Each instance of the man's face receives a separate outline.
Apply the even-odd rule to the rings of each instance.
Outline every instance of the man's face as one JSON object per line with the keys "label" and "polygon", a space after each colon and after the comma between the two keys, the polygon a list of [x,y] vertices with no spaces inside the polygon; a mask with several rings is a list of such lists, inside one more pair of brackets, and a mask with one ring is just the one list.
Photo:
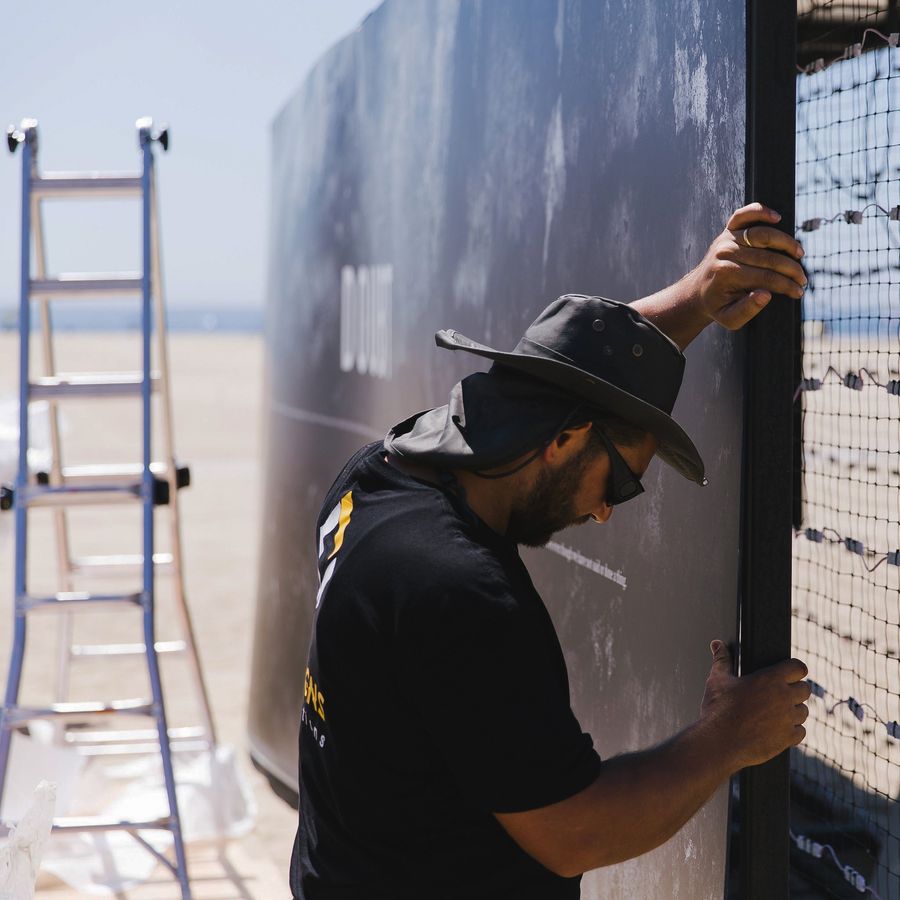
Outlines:
{"label": "man's face", "polygon": [[[540,469],[531,488],[511,509],[506,536],[520,544],[533,547],[544,546],[555,533],[571,526],[583,524],[592,519],[605,522],[611,515],[612,507],[605,503],[609,474],[609,461],[606,454],[585,443],[562,464],[554,468],[546,466]],[[633,473],[641,478],[655,453],[657,443],[649,434],[644,443],[633,447],[616,446]]]}

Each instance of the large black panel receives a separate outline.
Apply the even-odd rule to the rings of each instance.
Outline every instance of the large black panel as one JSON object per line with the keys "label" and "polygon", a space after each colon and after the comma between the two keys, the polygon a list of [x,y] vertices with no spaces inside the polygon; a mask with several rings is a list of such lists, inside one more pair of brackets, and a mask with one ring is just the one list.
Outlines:
{"label": "large black panel", "polygon": [[[552,3],[541,0],[405,3],[389,0],[320,62],[275,122],[268,343],[268,426],[265,503],[250,729],[254,758],[276,778],[296,788],[296,738],[309,627],[316,595],[314,521],[323,496],[346,456],[408,414],[443,403],[451,385],[474,368],[471,359],[434,348],[433,331],[448,326],[499,348],[511,348],[545,303],[564,292],[594,293],[629,301],[671,283],[695,264],[744,194],[745,74],[743,5],[717,0]],[[574,708],[604,756],[657,742],[696,718],[709,663],[709,639],[734,637],[738,575],[742,425],[741,364],[731,335],[712,330],[690,347],[685,382],[675,414],[697,438],[711,483],[702,490],[655,462],[647,475],[645,496],[616,512],[609,524],[564,532],[545,550],[527,552],[526,560],[554,618],[569,666]],[[584,878],[584,897],[720,897],[724,881],[727,793],[724,789],[678,836],[653,854]]]}

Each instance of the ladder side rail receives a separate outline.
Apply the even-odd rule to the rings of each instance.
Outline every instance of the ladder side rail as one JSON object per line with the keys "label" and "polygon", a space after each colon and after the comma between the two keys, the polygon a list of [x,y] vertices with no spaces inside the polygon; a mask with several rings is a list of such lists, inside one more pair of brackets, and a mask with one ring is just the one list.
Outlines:
{"label": "ladder side rail", "polygon": [[[15,491],[20,497],[28,483],[29,403],[30,296],[29,291],[31,259],[31,213],[30,190],[35,168],[34,155],[36,151],[36,128],[29,128],[22,143],[21,241],[19,327],[20,347],[19,372],[19,454]],[[8,766],[12,733],[8,713],[18,702],[26,639],[26,621],[24,611],[19,608],[19,598],[27,594],[27,509],[24,504],[15,503],[14,623],[13,636],[3,709],[0,713],[0,804],[2,799]]]}
{"label": "ladder side rail", "polygon": [[[56,486],[63,485],[63,468],[59,404],[56,399],[50,398],[48,403],[51,449],[50,484]],[[48,298],[42,297],[39,301],[43,358],[43,373],[45,377],[52,378],[58,375],[54,345],[51,312]],[[69,548],[69,536],[65,511],[61,509],[54,513],[58,552],[60,579],[63,583],[63,590],[72,590],[71,559]],[[40,198],[32,197],[32,229],[35,253],[34,258],[36,276],[41,279],[46,278],[46,258],[43,221]]]}
{"label": "ladder side rail", "polygon": [[168,354],[165,295],[162,273],[162,255],[155,170],[151,175],[152,272],[154,291],[159,380],[159,400],[162,424],[163,452],[169,488],[169,523],[175,605],[183,637],[187,645],[186,661],[200,704],[200,711],[211,751],[216,747],[217,737],[207,687],[200,662],[193,624],[186,598],[181,537],[178,481],[174,442],[174,421],[170,388],[170,371]]}
{"label": "ladder side rail", "polygon": [[[58,401],[51,398],[48,402],[51,448],[50,485],[63,485],[63,463]],[[56,377],[58,373],[53,338],[52,321],[49,298],[43,296],[39,301],[43,357],[43,373],[45,377]],[[36,277],[44,280],[47,276],[44,225],[40,197],[32,196],[32,229],[34,245],[34,261]],[[61,510],[55,514],[59,551],[60,570],[65,590],[71,590],[71,570],[68,533],[65,512]]]}
{"label": "ladder side rail", "polygon": [[155,606],[153,556],[154,544],[154,518],[151,428],[152,424],[151,353],[152,347],[151,334],[153,326],[151,302],[152,280],[152,196],[151,191],[153,166],[152,137],[149,127],[141,127],[139,133],[143,160],[142,171],[142,305],[141,311],[143,370],[142,394],[143,506],[143,603],[144,641],[156,716],[165,785],[169,808],[178,875],[183,900],[190,900],[190,888],[176,795],[175,782],[155,639]]}
{"label": "ladder side rail", "polygon": [[[64,701],[68,698],[71,655],[70,648],[73,642],[74,621],[67,611],[59,616],[57,630],[56,701]],[[56,541],[57,569],[60,591],[70,592],[74,590],[67,512],[64,506],[58,506],[52,511]],[[58,402],[51,397],[48,401],[48,415],[51,443],[50,485],[57,486],[63,485],[63,469]],[[34,191],[31,196],[32,210],[32,237],[34,245],[34,262],[36,278],[43,280],[47,277],[44,226],[40,195]],[[57,373],[49,298],[45,296],[39,299],[41,337],[43,354],[43,373],[45,377],[55,377]]]}

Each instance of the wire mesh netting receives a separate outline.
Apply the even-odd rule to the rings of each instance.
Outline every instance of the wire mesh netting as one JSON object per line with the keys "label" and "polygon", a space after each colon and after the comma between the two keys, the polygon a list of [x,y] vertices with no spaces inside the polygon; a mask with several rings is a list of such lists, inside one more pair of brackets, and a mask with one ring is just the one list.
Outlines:
{"label": "wire mesh netting", "polygon": [[810,283],[803,303],[802,380],[796,392],[802,411],[802,525],[794,535],[793,653],[807,662],[813,687],[807,741],[792,756],[792,897],[900,897],[900,658],[900,59],[896,2],[802,2],[798,5],[797,152],[796,220]]}

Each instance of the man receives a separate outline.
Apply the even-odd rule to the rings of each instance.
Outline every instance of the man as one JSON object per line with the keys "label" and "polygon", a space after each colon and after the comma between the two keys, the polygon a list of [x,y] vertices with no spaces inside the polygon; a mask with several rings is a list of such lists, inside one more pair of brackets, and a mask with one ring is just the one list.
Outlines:
{"label": "man", "polygon": [[565,663],[551,621],[517,553],[517,543],[539,546],[568,525],[608,521],[616,505],[641,494],[641,478],[655,454],[699,485],[705,483],[703,461],[690,439],[670,415],[685,366],[682,351],[710,321],[735,330],[754,317],[775,293],[800,298],[805,281],[799,244],[775,228],[777,213],[755,203],[736,211],[699,266],[674,286],[630,305],[570,294],[549,305],[511,353],[495,351],[452,332],[439,332],[438,344],[494,360],[492,371],[469,376],[454,388],[448,405],[410,418],[351,458],[328,494],[317,526],[320,583],[301,717],[301,813],[291,870],[292,893],[306,900],[373,900],[383,898],[516,900],[578,898],[581,872],[642,854],[670,838],[731,775],[803,741],[809,691],[804,664],[795,659],[738,679],[723,641],[712,641],[713,662],[697,721],[661,746],[601,761],[571,711]]}

